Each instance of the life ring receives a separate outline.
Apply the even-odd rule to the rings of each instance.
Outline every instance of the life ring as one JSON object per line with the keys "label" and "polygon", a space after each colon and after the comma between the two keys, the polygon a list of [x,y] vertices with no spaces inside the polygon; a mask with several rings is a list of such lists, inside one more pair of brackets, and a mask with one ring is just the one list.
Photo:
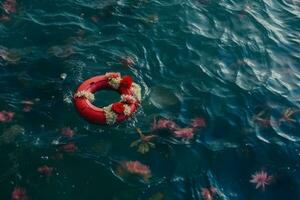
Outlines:
{"label": "life ring", "polygon": [[[122,78],[120,73],[109,72],[103,75],[93,77],[85,81],[79,86],[74,95],[74,103],[77,110],[82,117],[88,121],[95,124],[105,125],[106,124],[111,125],[122,122],[126,120],[134,114],[137,110],[140,104],[141,100],[141,88],[138,84],[134,83],[132,78],[129,76],[123,76]],[[121,101],[114,103],[102,108],[94,106],[92,103],[95,98],[93,94],[102,89],[109,90],[114,90],[118,92],[121,96]]]}

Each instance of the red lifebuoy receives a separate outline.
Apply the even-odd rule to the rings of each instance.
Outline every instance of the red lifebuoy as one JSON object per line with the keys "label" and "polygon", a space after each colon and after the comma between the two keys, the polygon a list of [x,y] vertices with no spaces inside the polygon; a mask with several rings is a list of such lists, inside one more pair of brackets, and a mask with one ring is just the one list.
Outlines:
{"label": "red lifebuoy", "polygon": [[[104,75],[96,76],[89,79],[83,82],[78,88],[74,96],[74,103],[76,108],[80,115],[88,121],[92,123],[101,125],[108,124],[110,125],[124,121],[133,115],[137,110],[140,104],[141,98],[141,89],[139,85],[133,82],[132,78],[129,76],[125,76],[121,77],[120,73],[113,73],[111,72]],[[91,103],[94,99],[94,94],[98,91],[103,89],[108,90],[114,90],[118,92],[121,96],[120,102],[113,103],[105,107],[101,108],[95,106]]]}

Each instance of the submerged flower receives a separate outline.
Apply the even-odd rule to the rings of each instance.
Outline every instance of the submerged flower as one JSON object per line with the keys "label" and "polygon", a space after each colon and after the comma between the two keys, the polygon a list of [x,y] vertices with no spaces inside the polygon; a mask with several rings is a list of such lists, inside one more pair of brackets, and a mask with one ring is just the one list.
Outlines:
{"label": "submerged flower", "polygon": [[206,123],[204,118],[198,117],[199,118],[195,118],[191,120],[190,126],[193,128],[201,128],[206,127]]}
{"label": "submerged flower", "polygon": [[78,147],[73,143],[68,143],[70,144],[66,144],[60,147],[60,150],[67,153],[72,153],[77,151],[78,149]]}
{"label": "submerged flower", "polygon": [[61,132],[64,136],[69,137],[73,137],[75,133],[75,131],[69,127],[65,127],[61,129]]}
{"label": "submerged flower", "polygon": [[1,46],[0,47],[0,58],[5,61],[11,64],[17,64],[21,58],[20,54],[15,50],[11,50],[5,47]]}
{"label": "submerged flower", "polygon": [[290,117],[295,113],[300,111],[296,110],[292,110],[292,108],[288,108],[283,112],[282,117],[279,121],[280,122],[294,122],[295,124],[296,120],[294,119]]}
{"label": "submerged flower", "polygon": [[[10,20],[10,17],[5,15],[1,15],[0,18],[0,22],[6,22]],[[0,56],[1,58],[1,54]]]}
{"label": "submerged flower", "polygon": [[93,16],[91,16],[91,20],[95,23],[97,23],[99,21],[99,17],[95,15]]}
{"label": "submerged flower", "polygon": [[2,7],[7,14],[14,13],[16,12],[16,0],[6,0],[3,4],[2,2]]}
{"label": "submerged flower", "polygon": [[73,53],[74,55],[74,49],[70,46],[53,46],[48,49],[48,53],[55,56],[59,58],[66,58],[72,55]]}
{"label": "submerged flower", "polygon": [[276,121],[271,120],[269,116],[266,116],[266,111],[262,111],[257,114],[253,116],[253,122],[256,123],[261,126],[266,127],[270,126],[277,123],[276,122]]}
{"label": "submerged flower", "polygon": [[121,64],[125,67],[130,67],[135,64],[134,60],[130,57],[125,57],[121,59]]}
{"label": "submerged flower", "polygon": [[32,101],[22,101],[21,103],[24,105],[23,110],[23,112],[30,112],[31,111],[34,104],[34,102]]}
{"label": "submerged flower", "polygon": [[195,130],[192,128],[184,128],[174,131],[175,136],[178,137],[186,139],[192,139],[194,136]]}
{"label": "submerged flower", "polygon": [[148,153],[151,148],[155,148],[155,144],[150,141],[152,141],[158,136],[152,135],[147,135],[147,136],[142,133],[140,129],[136,128],[138,129],[136,129],[140,137],[140,139],[136,140],[131,143],[130,147],[134,147],[138,146],[138,152],[139,152],[143,154]]}
{"label": "submerged flower", "polygon": [[158,22],[159,18],[157,15],[152,15],[148,16],[145,20],[146,22],[150,24],[154,24]]}
{"label": "submerged flower", "polygon": [[213,200],[214,196],[216,196],[218,193],[217,189],[213,187],[209,187],[211,188],[202,188],[201,191],[201,195],[204,200]]}
{"label": "submerged flower", "polygon": [[15,114],[14,112],[5,111],[1,111],[0,114],[0,122],[10,122],[13,118]]}
{"label": "submerged flower", "polygon": [[174,121],[166,119],[161,119],[157,121],[156,120],[154,117],[154,121],[152,125],[152,130],[164,129],[168,129],[172,131],[179,130],[180,128]]}
{"label": "submerged flower", "polygon": [[135,175],[141,176],[146,180],[151,177],[151,173],[150,168],[146,165],[145,165],[138,161],[124,161],[122,164],[122,165],[128,173]]}
{"label": "submerged flower", "polygon": [[10,143],[14,142],[17,136],[18,137],[21,133],[22,135],[25,131],[25,129],[19,125],[14,125],[9,128],[4,130],[1,136],[0,137],[0,144],[3,143],[9,144]]}
{"label": "submerged flower", "polygon": [[52,157],[51,155],[51,159],[56,160],[62,160],[64,157],[65,156],[61,153],[58,153],[54,154]]}
{"label": "submerged flower", "polygon": [[53,171],[53,167],[50,167],[46,165],[42,166],[37,169],[38,172],[42,174],[47,176],[51,176]]}
{"label": "submerged flower", "polygon": [[264,190],[266,185],[269,185],[273,180],[273,176],[269,176],[266,171],[259,171],[261,172],[256,172],[255,174],[251,176],[253,178],[250,181],[251,183],[256,184],[256,189],[260,188],[260,187]]}
{"label": "submerged flower", "polygon": [[27,193],[27,192],[24,188],[20,187],[16,187],[16,189],[15,187],[12,193],[11,199],[14,200],[27,200],[29,199]]}

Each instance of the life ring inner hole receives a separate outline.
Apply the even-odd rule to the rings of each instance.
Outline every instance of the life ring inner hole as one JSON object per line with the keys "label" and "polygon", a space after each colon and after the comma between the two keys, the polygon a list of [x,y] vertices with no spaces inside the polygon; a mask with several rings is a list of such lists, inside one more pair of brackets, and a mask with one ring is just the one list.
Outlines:
{"label": "life ring inner hole", "polygon": [[103,90],[98,91],[94,93],[95,97],[95,99],[93,103],[91,103],[95,106],[100,107],[104,107],[109,105],[113,102],[119,102],[121,98],[120,99],[120,94],[115,90],[101,89]]}

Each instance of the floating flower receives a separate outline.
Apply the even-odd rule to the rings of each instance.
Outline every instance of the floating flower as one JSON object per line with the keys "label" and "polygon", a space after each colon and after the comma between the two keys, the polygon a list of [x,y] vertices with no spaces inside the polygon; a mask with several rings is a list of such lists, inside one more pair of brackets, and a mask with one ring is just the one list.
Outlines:
{"label": "floating flower", "polygon": [[130,91],[131,91],[133,96],[139,101],[141,101],[141,88],[138,84],[134,83],[133,83],[131,88]]}
{"label": "floating flower", "polygon": [[73,143],[68,143],[70,144],[66,144],[60,147],[60,150],[67,153],[73,153],[77,151],[78,149],[78,147]]}
{"label": "floating flower", "polygon": [[124,107],[124,113],[126,116],[130,116],[132,114],[131,107],[125,104]]}
{"label": "floating flower", "polygon": [[70,138],[74,136],[75,132],[74,130],[69,127],[65,127],[61,129],[61,132],[64,136],[69,137],[70,137]]}
{"label": "floating flower", "polygon": [[198,117],[199,118],[195,118],[191,120],[190,126],[193,128],[201,128],[206,127],[206,123],[204,118]]}
{"label": "floating flower", "polygon": [[117,119],[117,114],[113,111],[112,110],[112,105],[110,105],[103,108],[103,109],[105,113],[106,123],[109,125],[111,125],[115,123]]}
{"label": "floating flower", "polygon": [[273,180],[273,176],[269,176],[266,171],[259,171],[261,172],[256,172],[255,174],[251,176],[253,178],[250,181],[251,183],[256,184],[256,189],[260,188],[261,186],[262,190],[264,190],[266,185],[269,185]]}
{"label": "floating flower", "polygon": [[74,96],[74,98],[84,98],[88,99],[91,103],[92,102],[96,99],[95,98],[94,94],[88,91],[84,90],[77,92]]}
{"label": "floating flower", "polygon": [[113,111],[118,114],[123,114],[125,109],[124,106],[124,104],[120,102],[119,102],[112,104],[112,111]]}
{"label": "floating flower", "polygon": [[47,176],[51,176],[53,171],[53,167],[50,167],[46,165],[42,166],[37,169],[38,172],[42,174]]}
{"label": "floating flower", "polygon": [[204,200],[213,200],[214,196],[216,196],[218,193],[217,189],[213,187],[209,187],[211,188],[202,188],[201,191],[201,195]]}
{"label": "floating flower", "polygon": [[114,78],[120,78],[121,77],[120,73],[113,72],[109,72],[104,75],[109,79]]}
{"label": "floating flower", "polygon": [[121,59],[121,64],[125,67],[130,67],[135,64],[134,60],[130,57],[125,57]]}
{"label": "floating flower", "polygon": [[175,130],[174,133],[176,137],[178,137],[186,139],[192,139],[194,136],[194,131],[196,131],[192,128],[181,128],[183,129]]}
{"label": "floating flower", "polygon": [[121,81],[120,84],[119,89],[121,92],[122,93],[126,93],[126,91],[128,91],[132,85],[133,81],[133,79],[129,76],[124,76]]}
{"label": "floating flower", "polygon": [[132,95],[121,95],[121,98],[122,102],[129,104],[131,104],[137,101],[136,100]]}
{"label": "floating flower", "polygon": [[152,125],[152,130],[164,129],[168,129],[172,131],[179,130],[180,128],[174,121],[166,119],[161,119],[157,121],[156,120],[154,117],[154,121]]}
{"label": "floating flower", "polygon": [[151,148],[155,148],[155,144],[150,141],[152,141],[158,136],[152,135],[147,135],[147,136],[143,134],[139,128],[138,128],[136,129],[140,137],[140,139],[136,140],[131,143],[130,147],[134,147],[138,146],[138,152],[142,153],[143,154],[148,153]]}
{"label": "floating flower", "polygon": [[15,187],[12,193],[11,199],[14,200],[29,200],[27,193],[27,192],[24,188],[20,187]]}
{"label": "floating flower", "polygon": [[13,118],[15,114],[14,112],[2,111],[0,113],[0,122],[10,122]]}
{"label": "floating flower", "polygon": [[146,180],[151,177],[151,173],[150,168],[146,165],[143,164],[138,161],[123,161],[122,163],[122,167],[125,168],[126,171],[131,174],[140,176],[144,178]]}
{"label": "floating flower", "polygon": [[109,85],[113,88],[117,90],[118,88],[119,90],[120,83],[122,79],[120,73],[108,72],[110,73],[106,73],[105,76],[107,77]]}

